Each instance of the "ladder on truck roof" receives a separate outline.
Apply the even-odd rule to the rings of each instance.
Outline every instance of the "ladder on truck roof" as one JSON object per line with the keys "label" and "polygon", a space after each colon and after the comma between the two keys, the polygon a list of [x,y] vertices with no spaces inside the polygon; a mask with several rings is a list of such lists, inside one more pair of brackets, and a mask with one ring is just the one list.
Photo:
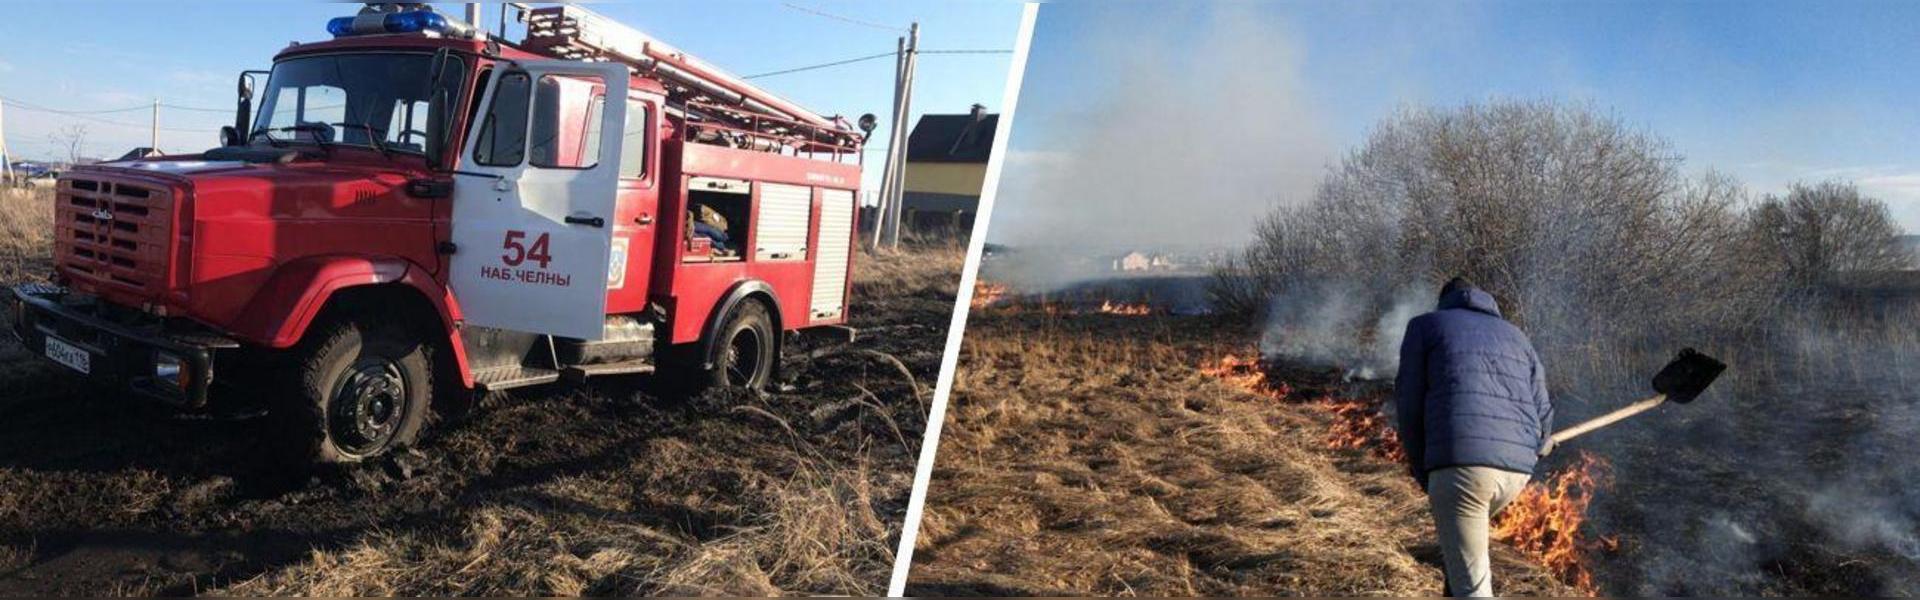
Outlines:
{"label": "ladder on truck roof", "polygon": [[773,152],[830,153],[837,159],[844,154],[857,155],[864,138],[842,116],[825,117],[748,83],[640,31],[578,6],[560,5],[533,9],[525,14],[528,35],[521,45],[528,50],[571,60],[605,60],[625,63],[639,73],[660,81],[687,116],[688,140]]}

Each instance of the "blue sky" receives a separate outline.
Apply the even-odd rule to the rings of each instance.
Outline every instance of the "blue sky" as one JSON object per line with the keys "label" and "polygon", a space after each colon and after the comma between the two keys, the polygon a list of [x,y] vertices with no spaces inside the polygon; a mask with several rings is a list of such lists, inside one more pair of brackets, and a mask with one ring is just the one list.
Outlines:
{"label": "blue sky", "polygon": [[[1690,174],[1710,167],[1735,176],[1759,193],[1778,192],[1792,181],[1845,177],[1888,203],[1903,226],[1920,233],[1920,142],[1920,3],[1549,2],[1410,2],[1236,3],[1206,7],[1064,1],[1048,4],[1040,12],[992,238],[1007,242],[1053,230],[1052,220],[1085,217],[1052,205],[1083,187],[1063,180],[1063,173],[1110,181],[1171,166],[1206,178],[1233,178],[1238,172],[1263,168],[1277,173],[1234,184],[1239,193],[1200,186],[1216,207],[1197,211],[1192,202],[1158,200],[1164,207],[1126,205],[1115,198],[1150,182],[1117,184],[1100,201],[1126,210],[1109,210],[1108,238],[1133,228],[1135,237],[1240,241],[1266,205],[1307,194],[1327,165],[1362,142],[1373,125],[1403,106],[1446,106],[1492,99],[1562,99],[1585,104],[1669,139]],[[1093,170],[1077,158],[1129,141],[1110,129],[1136,129],[1162,152],[1131,152],[1111,158],[1128,165]],[[1197,96],[1208,92],[1258,98],[1247,110]],[[1112,99],[1145,94],[1155,101],[1126,104]],[[1226,168],[1194,164],[1195,152]],[[1102,117],[1117,104],[1126,117]]]}
{"label": "blue sky", "polygon": [[[290,43],[327,40],[326,20],[355,13],[358,3],[229,1],[189,2],[68,0],[59,2],[0,2],[0,96],[40,107],[68,110],[104,110],[149,105],[155,97],[166,103],[221,112],[161,109],[161,149],[194,152],[215,146],[218,126],[231,122],[235,77],[240,70],[268,68],[273,55]],[[590,7],[742,76],[892,51],[899,33],[874,26],[922,23],[921,49],[1012,49],[1021,9],[1015,1],[912,2],[794,0],[790,2],[600,2]],[[869,158],[881,156],[892,99],[893,62],[890,58],[754,80],[760,85],[816,111],[854,116],[871,111],[883,119]],[[997,111],[1011,56],[1006,54],[922,55],[916,84],[915,113],[963,113],[975,102]],[[65,156],[48,141],[49,134],[74,123],[88,126],[88,155],[112,157],[148,142],[148,111],[90,115],[94,121],[9,107],[4,115],[8,147],[26,158]],[[463,14],[459,4],[435,4],[443,13]],[[488,5],[489,22],[497,20],[497,5]],[[880,172],[876,162],[867,177],[876,183]]]}

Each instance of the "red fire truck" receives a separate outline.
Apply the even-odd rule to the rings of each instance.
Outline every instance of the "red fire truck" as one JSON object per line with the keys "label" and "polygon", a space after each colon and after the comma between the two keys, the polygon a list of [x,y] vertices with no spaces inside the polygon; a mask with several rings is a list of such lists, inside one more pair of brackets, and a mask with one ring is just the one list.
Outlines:
{"label": "red fire truck", "polygon": [[[15,287],[15,330],[28,348],[95,380],[191,410],[213,410],[229,402],[263,404],[276,430],[308,461],[354,463],[414,441],[434,404],[495,390],[666,367],[708,385],[761,387],[774,375],[784,342],[808,328],[845,335],[862,145],[874,122],[821,116],[744,82],[645,34],[573,5],[522,10],[527,38],[513,43],[419,4],[369,4],[357,15],[332,20],[329,41],[293,44],[278,54],[272,71],[242,73],[235,127],[222,129],[223,145],[200,155],[162,157],[76,168],[57,182],[55,284]],[[264,90],[253,94],[254,74],[266,74]]]}

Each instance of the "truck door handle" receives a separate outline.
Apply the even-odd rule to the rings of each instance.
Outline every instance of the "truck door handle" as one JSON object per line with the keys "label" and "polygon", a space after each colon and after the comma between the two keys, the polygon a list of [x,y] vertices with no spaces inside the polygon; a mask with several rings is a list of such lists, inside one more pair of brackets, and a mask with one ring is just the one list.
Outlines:
{"label": "truck door handle", "polygon": [[598,228],[602,228],[606,225],[604,219],[600,217],[586,217],[568,216],[563,219],[565,223],[579,225],[586,225]]}
{"label": "truck door handle", "polygon": [[650,214],[643,213],[635,219],[636,223],[640,225],[648,225],[654,222],[654,217]]}

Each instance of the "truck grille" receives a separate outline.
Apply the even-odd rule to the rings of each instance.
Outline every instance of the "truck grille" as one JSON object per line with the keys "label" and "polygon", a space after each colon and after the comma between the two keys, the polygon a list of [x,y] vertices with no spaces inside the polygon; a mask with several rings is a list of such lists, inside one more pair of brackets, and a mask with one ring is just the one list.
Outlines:
{"label": "truck grille", "polygon": [[165,288],[174,204],[171,191],[160,185],[126,182],[91,176],[61,179],[56,202],[56,262],[73,278],[115,288],[157,293]]}

